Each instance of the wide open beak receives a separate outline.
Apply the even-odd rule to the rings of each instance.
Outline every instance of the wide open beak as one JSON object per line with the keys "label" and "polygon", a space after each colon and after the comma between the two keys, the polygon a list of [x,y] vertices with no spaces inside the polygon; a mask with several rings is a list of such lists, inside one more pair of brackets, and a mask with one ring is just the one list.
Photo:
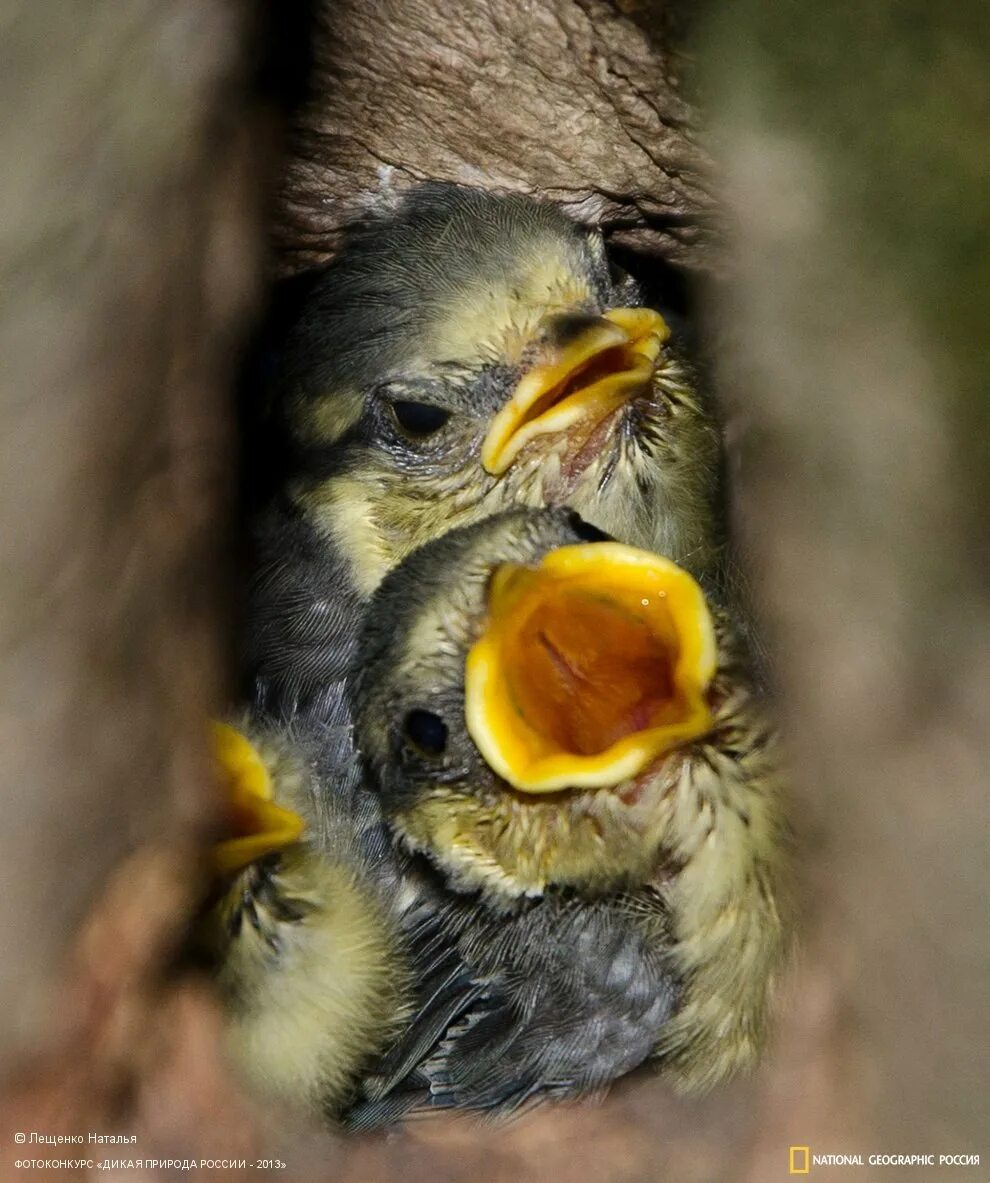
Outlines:
{"label": "wide open beak", "polygon": [[214,849],[214,866],[221,875],[233,874],[268,854],[286,848],[299,839],[306,824],[299,815],[276,804],[272,799],[273,791],[270,777],[255,748],[240,732],[225,724],[216,723],[213,730],[214,757],[227,799],[232,837],[217,843]]}
{"label": "wide open beak", "polygon": [[549,553],[535,569],[505,563],[491,577],[485,632],[469,653],[466,666],[466,719],[469,732],[492,769],[518,790],[535,793],[613,786],[635,776],[665,752],[710,730],[711,715],[705,695],[716,668],[716,645],[711,617],[699,585],[684,571],[666,559],[616,542],[563,547]]}
{"label": "wide open beak", "polygon": [[662,346],[670,331],[660,314],[646,308],[628,308],[609,311],[557,350],[554,356],[524,374],[507,405],[494,417],[482,446],[481,461],[487,472],[498,476],[510,467],[520,451],[538,435],[568,431],[580,422],[599,423],[628,400],[649,387]]}

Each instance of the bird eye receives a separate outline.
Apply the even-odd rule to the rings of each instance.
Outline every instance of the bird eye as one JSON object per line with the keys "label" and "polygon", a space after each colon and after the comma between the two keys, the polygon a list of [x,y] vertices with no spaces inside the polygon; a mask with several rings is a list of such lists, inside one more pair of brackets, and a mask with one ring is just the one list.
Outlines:
{"label": "bird eye", "polygon": [[399,427],[408,435],[415,438],[425,438],[435,433],[443,427],[450,418],[451,412],[435,405],[399,400],[391,402],[392,413]]}
{"label": "bird eye", "polygon": [[591,542],[614,541],[611,536],[592,524],[584,520],[577,512],[572,510],[568,515],[568,523],[576,535],[585,542]]}
{"label": "bird eye", "polygon": [[446,750],[448,735],[448,728],[442,719],[432,712],[421,709],[413,709],[406,715],[403,726],[405,734],[412,743],[425,754],[432,756],[439,756]]}

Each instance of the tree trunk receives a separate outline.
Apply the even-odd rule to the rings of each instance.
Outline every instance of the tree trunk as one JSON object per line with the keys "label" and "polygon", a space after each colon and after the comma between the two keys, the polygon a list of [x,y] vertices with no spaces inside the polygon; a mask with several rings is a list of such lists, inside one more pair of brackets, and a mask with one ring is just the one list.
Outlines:
{"label": "tree trunk", "polygon": [[162,985],[163,964],[185,923],[196,883],[195,843],[211,801],[205,725],[225,690],[220,602],[231,545],[230,383],[258,285],[262,228],[256,122],[250,111],[246,17],[225,0],[136,0],[62,11],[24,0],[1,5],[0,134],[0,354],[3,358],[0,529],[0,774],[6,805],[0,837],[0,1049],[6,1082],[17,1081],[0,1113],[0,1174],[21,1177],[14,1158],[43,1156],[52,1146],[13,1143],[13,1132],[130,1131],[121,1100],[165,1072],[197,1029],[181,1008],[183,995]]}
{"label": "tree trunk", "polygon": [[340,0],[316,5],[311,99],[294,125],[290,159],[276,217],[275,238],[282,271],[289,271],[327,259],[344,223],[374,198],[425,180],[443,180],[548,197],[582,220],[599,224],[614,242],[697,269],[709,265],[713,203],[706,155],[699,145],[696,112],[683,94],[690,75],[675,6],[662,0],[544,0],[467,0],[449,9],[433,0],[382,0],[371,9],[363,0]]}

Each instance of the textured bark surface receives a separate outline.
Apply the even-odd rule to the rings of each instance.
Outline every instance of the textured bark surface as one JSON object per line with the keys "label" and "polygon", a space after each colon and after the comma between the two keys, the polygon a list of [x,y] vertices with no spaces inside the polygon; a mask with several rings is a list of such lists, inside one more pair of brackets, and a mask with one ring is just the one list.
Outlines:
{"label": "textured bark surface", "polygon": [[727,10],[709,50],[731,216],[735,280],[721,302],[723,392],[735,419],[736,521],[746,538],[780,670],[782,706],[792,745],[807,913],[805,963],[829,974],[844,1041],[819,1077],[829,1104],[799,1089],[782,1096],[762,1140],[812,1144],[818,1152],[983,1153],[982,1167],[952,1167],[953,1178],[984,1178],[986,1171],[988,984],[986,770],[990,763],[990,623],[985,519],[988,469],[985,324],[990,305],[990,231],[985,214],[990,178],[985,132],[990,113],[989,28],[982,3],[889,3],[869,7],[738,4]]}
{"label": "textured bark surface", "polygon": [[[4,3],[0,79],[0,355],[3,359],[0,443],[0,696],[0,774],[5,800],[0,839],[0,1053],[11,1058],[44,1037],[55,1046],[88,1017],[58,993],[71,937],[121,859],[149,843],[187,844],[209,801],[203,720],[219,700],[217,593],[228,547],[231,480],[227,389],[259,268],[257,182],[247,142],[243,16],[224,2],[140,0],[92,7],[78,20],[59,19],[47,5]],[[176,852],[159,884],[169,905],[147,911],[147,932],[132,933],[145,974],[186,905],[193,867]],[[134,863],[136,893],[146,872]]]}
{"label": "textured bark surface", "polygon": [[297,123],[275,232],[281,265],[288,272],[327,258],[343,224],[376,195],[397,192],[423,179],[458,181],[495,190],[546,195],[586,221],[601,225],[614,240],[683,264],[708,265],[712,205],[708,160],[698,143],[696,114],[681,92],[691,64],[683,55],[674,5],[659,0],[545,0],[469,0],[448,8],[429,0],[342,0],[317,6],[312,100]]}

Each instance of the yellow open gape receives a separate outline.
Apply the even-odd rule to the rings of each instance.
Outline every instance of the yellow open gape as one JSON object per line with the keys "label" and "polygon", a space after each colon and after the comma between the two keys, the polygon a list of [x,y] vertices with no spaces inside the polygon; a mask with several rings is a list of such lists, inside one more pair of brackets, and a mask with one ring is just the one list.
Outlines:
{"label": "yellow open gape", "polygon": [[709,730],[712,718],[704,695],[716,669],[716,645],[711,617],[700,587],[685,571],[664,558],[617,543],[606,542],[564,547],[551,552],[534,569],[507,563],[496,570],[490,583],[485,632],[467,655],[464,705],[468,730],[490,767],[516,789],[534,793],[612,786],[633,777],[666,751]]}
{"label": "yellow open gape", "polygon": [[597,424],[631,398],[648,387],[669,329],[659,314],[645,308],[612,309],[557,352],[556,356],[525,373],[505,407],[496,415],[482,444],[481,460],[486,471],[496,476],[506,471],[523,448],[537,436],[569,430],[582,419]]}
{"label": "yellow open gape", "polygon": [[218,843],[214,848],[214,867],[222,875],[234,873],[272,852],[283,849],[299,839],[306,824],[299,815],[276,804],[272,799],[273,791],[270,777],[257,751],[247,738],[228,724],[214,723],[213,728],[213,750],[219,776],[227,798],[230,830],[233,836]]}

